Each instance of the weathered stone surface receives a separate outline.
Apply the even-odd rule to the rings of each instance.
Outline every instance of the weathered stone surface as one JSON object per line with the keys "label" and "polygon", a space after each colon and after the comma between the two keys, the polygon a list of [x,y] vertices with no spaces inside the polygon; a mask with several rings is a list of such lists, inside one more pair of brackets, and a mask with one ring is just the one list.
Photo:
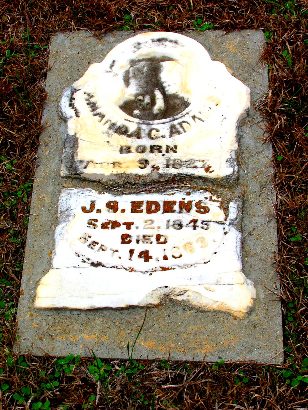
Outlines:
{"label": "weathered stone surface", "polygon": [[238,201],[230,202],[226,213],[222,208],[221,200],[207,192],[188,192],[170,191],[163,194],[139,194],[120,196],[105,194],[100,195],[90,189],[64,189],[61,194],[59,204],[59,224],[56,230],[55,247],[51,270],[41,280],[37,290],[35,306],[42,308],[62,308],[87,309],[103,307],[120,307],[157,305],[166,297],[201,308],[228,311],[240,317],[248,311],[256,294],[253,285],[242,273],[241,254],[241,236],[235,225],[238,219]]}
{"label": "weathered stone surface", "polygon": [[[238,119],[249,106],[249,89],[230,74],[223,64],[212,60],[201,44],[183,35],[172,33],[155,32],[140,34],[121,43],[111,50],[101,63],[91,65],[82,78],[64,92],[60,106],[61,115],[67,120],[67,133],[64,144],[62,175],[78,175],[88,179],[101,179],[102,175],[108,178],[113,174],[126,174],[153,175],[163,173],[191,174],[214,179],[234,175],[236,170],[235,153],[237,148],[236,129]],[[221,200],[208,193],[191,193],[188,200],[182,192],[117,196],[99,195],[93,191],[72,189],[62,191],[59,204],[59,225],[56,230],[55,250],[51,269],[39,284],[35,306],[43,308],[58,307],[81,309],[157,305],[166,297],[205,309],[229,311],[240,317],[251,308],[255,292],[253,285],[242,273],[240,232],[233,226],[238,213],[236,201],[230,202],[228,218],[221,207]],[[157,221],[148,218],[159,215]],[[187,210],[191,203],[196,208]],[[89,216],[94,212],[99,219]],[[83,201],[91,202],[86,207]],[[230,210],[235,214],[230,218]]]}
{"label": "weathered stone surface", "polygon": [[249,88],[230,74],[224,64],[218,61],[212,61],[204,46],[189,37],[174,33],[153,32],[140,34],[121,43],[111,50],[101,63],[92,64],[83,76],[64,92],[60,106],[63,117],[67,120],[67,132],[63,158],[62,175],[77,175],[83,178],[95,180],[109,180],[117,175],[132,174],[141,176],[148,175],[149,179],[159,179],[160,174],[176,175],[180,174],[201,176],[213,179],[224,177],[234,178],[237,170],[236,161],[237,140],[236,135],[237,121],[249,106]]}
{"label": "weathered stone surface", "polygon": [[[126,309],[102,309],[79,311],[67,309],[39,309],[34,307],[35,294],[39,281],[50,271],[52,264],[52,252],[55,248],[54,233],[58,222],[57,213],[59,196],[63,188],[91,188],[99,192],[105,192],[113,185],[106,180],[104,188],[99,183],[60,178],[62,142],[66,134],[65,122],[60,119],[57,108],[64,89],[78,80],[92,63],[99,63],[116,44],[134,35],[133,33],[115,33],[104,36],[100,42],[88,33],[59,34],[52,39],[50,54],[49,71],[46,84],[48,98],[43,121],[45,129],[42,135],[32,201],[28,236],[18,314],[18,338],[14,349],[19,352],[37,354],[66,355],[70,353],[88,355],[95,354],[102,357],[127,358],[127,343],[133,343],[143,322],[143,327],[135,346],[134,355],[138,358],[163,358],[213,361],[222,358],[227,361],[253,361],[265,363],[281,363],[283,355],[279,286],[275,272],[274,257],[277,248],[276,227],[273,206],[275,199],[272,183],[271,146],[264,142],[264,123],[253,107],[267,90],[267,70],[259,62],[263,39],[262,33],[257,31],[246,31],[226,34],[217,31],[202,33],[185,33],[205,46],[213,60],[222,61],[232,74],[251,89],[251,105],[248,115],[240,124],[238,156],[239,172],[239,191],[222,188],[220,192],[212,185],[194,177],[176,177],[177,185],[183,189],[196,190],[201,189],[210,191],[216,196],[229,199],[243,197],[242,232],[242,270],[246,278],[254,282],[256,290],[256,297],[251,312],[239,321],[224,312],[202,310],[174,301],[164,301],[157,307],[137,307]],[[122,177],[125,187],[121,188],[115,183],[111,194],[118,195],[132,193],[157,193],[163,190],[174,190],[175,179],[167,181],[162,175],[157,183],[143,184],[142,188],[133,184],[138,180],[132,175]]]}

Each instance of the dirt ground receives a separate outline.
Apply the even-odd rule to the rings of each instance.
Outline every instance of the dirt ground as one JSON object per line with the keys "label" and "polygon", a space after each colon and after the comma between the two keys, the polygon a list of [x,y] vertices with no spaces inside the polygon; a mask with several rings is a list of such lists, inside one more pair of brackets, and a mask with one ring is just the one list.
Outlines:
{"label": "dirt ground", "polygon": [[[169,0],[148,1],[138,0],[44,0],[0,0],[0,98],[1,102],[0,119],[1,216],[0,223],[1,244],[0,307],[1,311],[0,394],[0,409],[234,409],[308,409],[307,386],[308,379],[307,330],[307,277],[304,269],[308,265],[307,248],[307,198],[306,181],[308,128],[305,122],[307,81],[304,75],[308,41],[305,26],[308,14],[306,1],[263,0],[215,0],[211,1],[187,0],[176,2]],[[137,361],[131,356],[125,361],[103,361],[97,358],[85,359],[70,355],[64,358],[17,356],[12,351],[16,326],[16,316],[30,203],[42,112],[45,97],[44,82],[48,68],[48,47],[50,36],[59,31],[87,30],[98,36],[113,30],[145,30],[172,31],[218,29],[228,31],[247,29],[263,29],[267,43],[262,58],[269,68],[270,90],[259,107],[267,122],[267,134],[274,147],[273,158],[277,196],[276,210],[278,223],[279,249],[277,256],[277,271],[281,280],[281,295],[284,323],[285,364],[281,366],[265,366],[246,363],[226,364],[222,361],[213,364],[159,361]]]}

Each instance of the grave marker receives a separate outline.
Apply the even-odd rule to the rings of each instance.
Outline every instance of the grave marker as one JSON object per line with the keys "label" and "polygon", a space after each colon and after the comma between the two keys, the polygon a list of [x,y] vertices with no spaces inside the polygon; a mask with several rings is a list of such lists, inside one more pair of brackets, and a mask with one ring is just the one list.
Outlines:
{"label": "grave marker", "polygon": [[[255,290],[252,282],[246,279],[242,272],[241,255],[241,235],[234,225],[239,218],[238,200],[227,203],[228,211],[222,210],[222,200],[206,192],[185,192],[178,187],[178,193],[161,190],[161,194],[147,194],[112,196],[83,189],[62,190],[59,203],[59,224],[57,228],[52,268],[39,284],[35,306],[42,308],[68,308],[81,309],[157,305],[166,297],[205,309],[220,309],[241,317],[252,306]],[[88,180],[120,174],[138,174],[143,183],[143,175],[178,172],[215,179],[236,173],[236,126],[239,118],[249,106],[249,89],[230,74],[222,63],[211,60],[205,49],[197,42],[178,33],[141,33],[121,43],[109,52],[101,63],[91,65],[83,77],[65,90],[60,105],[62,115],[67,121],[67,132],[64,144],[62,175],[73,176],[79,175]]]}
{"label": "grave marker", "polygon": [[[263,123],[253,106],[267,90],[266,70],[258,63],[263,33],[251,31],[227,34],[219,32],[189,33],[185,36],[172,33],[148,33],[135,36],[129,33],[109,34],[100,42],[86,33],[60,34],[53,39],[50,58],[51,68],[47,80],[48,99],[43,121],[47,126],[42,136],[34,188],[20,302],[18,311],[19,333],[16,349],[24,353],[63,355],[71,353],[116,358],[126,357],[126,345],[134,340],[143,322],[143,328],[135,347],[136,357],[200,360],[250,360],[279,364],[283,357],[280,302],[275,295],[279,288],[273,263],[277,242],[273,209],[274,196],[271,181],[270,146],[262,141]],[[252,101],[247,118],[243,119],[249,106],[249,87]],[[62,121],[57,110],[60,101]]]}

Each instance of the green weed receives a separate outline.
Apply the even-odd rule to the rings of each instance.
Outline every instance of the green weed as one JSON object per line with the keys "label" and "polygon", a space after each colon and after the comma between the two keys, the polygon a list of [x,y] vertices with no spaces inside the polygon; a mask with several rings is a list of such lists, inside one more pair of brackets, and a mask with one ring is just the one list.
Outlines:
{"label": "green weed", "polygon": [[15,171],[15,169],[14,165],[16,164],[17,160],[15,159],[9,159],[5,156],[4,155],[0,155],[0,164],[2,164],[8,172],[9,171]]}
{"label": "green weed", "polygon": [[7,301],[1,300],[0,305],[0,309],[1,315],[7,323],[8,322],[14,317],[14,316],[17,310],[15,306],[14,302]]}
{"label": "green weed", "polygon": [[4,76],[3,75],[3,69],[6,64],[14,57],[16,57],[17,54],[9,48],[5,50],[4,54],[1,54],[0,57],[0,77]]}
{"label": "green weed", "polygon": [[5,382],[0,385],[0,389],[3,393],[7,392],[10,388],[10,385],[7,383]]}
{"label": "green weed", "polygon": [[49,410],[51,409],[50,404],[50,402],[47,398],[44,402],[40,401],[39,401],[32,403],[31,409],[34,410]]}
{"label": "green weed", "polygon": [[14,46],[15,40],[12,36],[9,40],[0,41],[0,45],[2,45],[2,52],[0,56],[0,77],[4,76],[4,67],[10,63],[13,58],[21,57],[22,58],[23,56],[29,59],[32,59],[38,56],[41,51],[48,49],[48,45],[41,45],[34,42],[30,34],[30,30],[28,28],[21,36],[24,43],[26,43],[21,47]]}
{"label": "green weed", "polygon": [[271,9],[271,14],[276,15],[283,15],[284,19],[288,19],[292,16],[296,16],[297,14],[297,5],[295,1],[295,0],[282,1],[274,0],[264,0],[265,3],[274,5],[272,11]]}
{"label": "green weed", "polygon": [[[16,312],[16,307],[13,300],[12,289],[12,283],[4,278],[3,277],[0,281],[0,315],[8,325],[8,323],[14,316]],[[2,343],[2,333],[0,333],[0,343]],[[9,365],[10,363],[10,358],[9,360]]]}
{"label": "green weed", "polygon": [[297,227],[293,226],[290,229],[291,233],[289,234],[289,238],[290,242],[298,242],[302,240],[303,239],[301,234],[298,232],[297,231]]}
{"label": "green weed", "polygon": [[143,393],[139,392],[137,392],[135,396],[134,394],[133,400],[139,404],[146,407],[143,408],[150,409],[154,409],[155,403],[155,397],[149,400]]}
{"label": "green weed", "polygon": [[[3,192],[3,196],[4,200],[3,201],[0,205],[0,209],[4,209],[5,208],[9,209],[12,208],[16,208],[17,203],[20,201],[25,202],[23,203],[27,202],[30,197],[32,191],[32,187],[33,181],[29,181],[23,184],[22,184],[12,191],[5,191]],[[14,181],[11,182],[14,183]]]}
{"label": "green weed", "polygon": [[168,370],[169,368],[170,370],[171,365],[166,359],[162,359],[159,363],[160,368]]}
{"label": "green weed", "polygon": [[95,382],[101,381],[104,385],[108,385],[110,375],[112,371],[112,366],[109,364],[104,362],[100,359],[96,357],[95,358],[93,362],[93,363],[88,366],[88,371],[92,376]]}
{"label": "green weed", "polygon": [[220,369],[225,363],[226,362],[222,359],[219,360],[212,365],[212,369],[215,370],[215,371]]}
{"label": "green weed", "polygon": [[290,241],[293,242],[297,242],[302,240],[302,235],[299,233],[297,233],[297,234],[289,238]]}
{"label": "green weed", "polygon": [[15,392],[13,395],[13,399],[19,404],[23,404],[27,402],[32,394],[31,388],[28,386],[23,386],[20,390],[19,392]]}
{"label": "green weed", "polygon": [[9,242],[19,245],[20,243],[21,245],[22,239],[19,231],[14,229],[9,229],[8,234],[9,232]]}
{"label": "green weed", "polygon": [[297,311],[296,304],[293,302],[288,302],[287,305],[286,317],[286,321],[289,323],[291,323],[295,321],[295,315]]}
{"label": "green weed", "polygon": [[175,410],[179,409],[172,401],[165,399],[162,401],[162,405],[165,407],[163,408]]}
{"label": "green weed", "polygon": [[29,368],[29,366],[24,356],[22,356],[22,355],[18,357],[17,362],[18,363],[16,363],[19,368],[24,369]]}
{"label": "green weed", "polygon": [[193,21],[193,25],[194,29],[202,32],[208,30],[214,29],[214,24],[210,22],[203,22],[203,19],[200,17]]}
{"label": "green weed", "polygon": [[120,27],[120,30],[123,31],[129,31],[133,29],[133,16],[129,13],[125,13],[123,17],[124,23],[124,25]]}
{"label": "green weed", "polygon": [[288,384],[292,387],[294,388],[298,387],[301,383],[306,384],[308,384],[308,375],[307,377],[308,369],[308,358],[304,358],[302,362],[301,366],[298,370],[294,364],[288,369],[282,370],[281,373],[282,376],[285,380],[286,384]]}
{"label": "green weed", "polygon": [[73,372],[75,368],[80,362],[80,356],[71,354],[63,358],[57,359],[55,365],[56,370],[55,375],[58,378],[63,371],[65,375],[71,375]]}
{"label": "green weed", "polygon": [[129,359],[127,363],[121,365],[121,366],[117,371],[115,374],[117,375],[115,376],[120,376],[121,374],[126,376],[128,380],[132,380],[134,376],[138,374],[140,371],[144,369],[144,365],[134,359]]}
{"label": "green weed", "polygon": [[292,61],[292,57],[288,50],[286,49],[284,50],[283,50],[281,54],[284,58],[286,61],[289,68],[291,68],[293,63]]}
{"label": "green weed", "polygon": [[88,399],[86,403],[82,404],[82,409],[93,409],[94,407],[94,405],[96,400],[96,396],[93,394],[91,394]]}
{"label": "green weed", "polygon": [[273,33],[270,31],[265,31],[264,34],[264,36],[267,42],[271,41],[273,37]]}
{"label": "green weed", "polygon": [[[41,383],[40,388],[38,393],[42,391],[52,391],[56,389],[60,386],[60,380],[63,375],[68,376],[72,375],[75,368],[80,362],[80,356],[71,354],[63,358],[60,358],[55,361],[54,370],[51,374],[47,375],[46,372],[40,372],[40,377],[47,379]],[[48,404],[43,404],[46,406]]]}
{"label": "green weed", "polygon": [[247,384],[249,383],[249,379],[244,373],[242,370],[239,370],[237,373],[236,377],[235,375],[234,381],[235,385],[243,384]]}
{"label": "green weed", "polygon": [[27,57],[31,59],[37,57],[41,51],[42,51],[49,48],[48,47],[47,45],[42,45],[36,44],[33,40],[32,36],[30,35],[30,31],[28,27],[25,32],[22,35],[22,39],[25,41],[26,45],[25,52]]}
{"label": "green weed", "polygon": [[86,403],[82,404],[82,409],[90,409],[94,408],[94,404],[96,400],[96,396],[93,394],[91,394],[88,399]]}
{"label": "green weed", "polygon": [[57,380],[51,380],[50,382],[44,383],[41,384],[41,388],[44,390],[52,391],[56,389],[58,386],[59,388],[60,382]]}

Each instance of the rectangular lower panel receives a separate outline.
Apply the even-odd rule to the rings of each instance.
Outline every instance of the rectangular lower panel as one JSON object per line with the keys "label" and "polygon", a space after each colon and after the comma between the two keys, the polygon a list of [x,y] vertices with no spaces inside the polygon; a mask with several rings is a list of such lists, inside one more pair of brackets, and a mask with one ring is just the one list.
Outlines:
{"label": "rectangular lower panel", "polygon": [[222,200],[208,192],[189,191],[170,191],[163,194],[139,194],[115,196],[107,193],[101,195],[90,189],[64,189],[61,194],[59,202],[59,223],[55,232],[55,247],[51,269],[41,280],[37,290],[35,306],[42,308],[64,308],[85,309],[111,307],[145,306],[156,305],[169,298],[203,309],[228,311],[241,318],[251,307],[256,294],[252,282],[246,279],[242,272],[241,253],[241,239],[239,218],[240,200],[236,199],[223,204]]}

